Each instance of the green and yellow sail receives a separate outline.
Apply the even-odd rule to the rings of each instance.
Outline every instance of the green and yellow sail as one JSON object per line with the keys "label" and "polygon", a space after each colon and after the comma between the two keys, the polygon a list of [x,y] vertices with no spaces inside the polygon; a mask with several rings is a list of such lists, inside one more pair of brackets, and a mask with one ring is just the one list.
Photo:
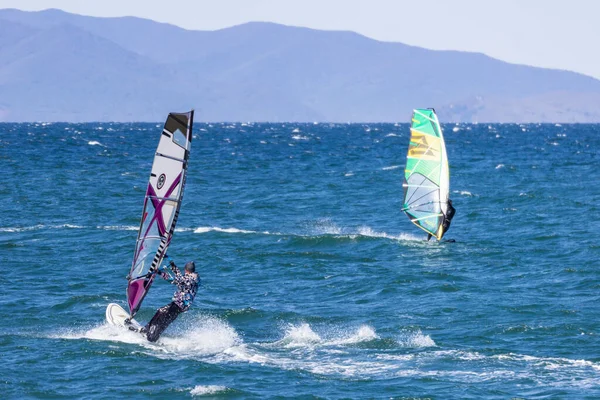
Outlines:
{"label": "green and yellow sail", "polygon": [[442,131],[434,109],[414,109],[410,129],[411,133],[407,156],[403,186],[404,196],[402,209],[414,224],[439,240],[443,237],[442,221],[446,213],[449,194],[449,172],[447,155]]}

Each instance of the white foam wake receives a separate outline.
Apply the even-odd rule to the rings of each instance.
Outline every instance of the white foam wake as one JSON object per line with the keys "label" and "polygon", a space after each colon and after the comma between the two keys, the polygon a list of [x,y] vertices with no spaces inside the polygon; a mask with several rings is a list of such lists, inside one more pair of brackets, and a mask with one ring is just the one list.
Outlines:
{"label": "white foam wake", "polygon": [[131,226],[119,225],[115,225],[113,226],[99,226],[95,227],[98,229],[107,230],[128,231],[136,231],[140,228],[137,226]]}
{"label": "white foam wake", "polygon": [[334,222],[328,218],[324,218],[317,220],[314,224],[312,228],[313,233],[318,235],[331,234],[342,234],[342,229]]}
{"label": "white foam wake", "polygon": [[105,323],[90,329],[64,331],[51,337],[63,339],[86,339],[104,341],[110,341],[131,344],[136,344],[153,351],[153,354],[160,357],[165,356],[181,358],[190,358],[218,354],[233,346],[241,345],[242,341],[236,331],[229,325],[220,319],[210,316],[200,315],[186,321],[183,325],[177,325],[177,321],[165,332],[157,342],[153,343],[148,342],[145,337],[138,333]]}
{"label": "white foam wake", "polygon": [[32,231],[44,229],[84,229],[86,226],[82,226],[73,224],[48,225],[47,225],[40,224],[36,225],[23,227],[0,227],[0,232],[12,232],[10,233],[21,232]]}
{"label": "white foam wake", "polygon": [[454,190],[453,193],[459,194],[463,196],[473,197],[474,196],[471,192],[467,191],[464,191]]}
{"label": "white foam wake", "polygon": [[0,232],[21,232],[34,230],[43,229],[45,225],[34,225],[36,226],[22,227],[2,227],[0,228]]}
{"label": "white foam wake", "polygon": [[218,318],[201,315],[193,319],[188,320],[184,326],[171,334],[163,335],[158,343],[167,351],[179,355],[191,357],[204,356],[216,354],[220,353],[231,347],[242,344],[242,340],[234,329],[226,322]]}
{"label": "white foam wake", "polygon": [[358,329],[350,331],[344,332],[340,335],[332,338],[326,341],[326,345],[350,345],[359,343],[368,342],[374,340],[379,339],[379,337],[374,329],[370,326],[366,325],[361,325]]}
{"label": "white foam wake", "polygon": [[[72,224],[51,225],[46,225],[40,224],[32,226],[22,227],[0,227],[0,232],[20,232],[47,229],[93,229],[93,227]],[[140,228],[138,226],[116,225],[99,225],[94,228],[96,229],[105,230],[128,231],[136,231]],[[193,231],[193,228],[188,228],[182,227],[180,228],[176,228],[175,231],[182,232]],[[236,230],[240,232],[252,232],[250,231]],[[234,227],[231,231],[236,231]],[[226,229],[222,231],[230,231]],[[218,230],[220,228],[214,228]]]}
{"label": "white foam wake", "polygon": [[339,226],[327,217],[326,219],[321,219],[316,222],[312,228],[312,233],[318,235],[328,235],[345,236],[354,239],[360,236],[364,237],[379,238],[384,238],[393,240],[412,241],[421,241],[424,239],[413,234],[401,233],[397,235],[392,235],[385,232],[378,232],[367,226],[362,226],[358,228],[346,229]]}
{"label": "white foam wake", "polygon": [[213,231],[217,232],[230,233],[243,233],[245,234],[258,233],[257,231],[247,230],[235,228],[230,228],[210,227],[199,227],[194,229],[194,233],[205,233]]}
{"label": "white foam wake", "polygon": [[401,233],[397,235],[391,235],[384,232],[380,232],[374,231],[372,228],[365,226],[358,228],[358,234],[362,236],[368,237],[379,238],[384,238],[393,240],[412,241],[423,241],[423,237],[420,237],[413,234]]}
{"label": "white foam wake", "polygon": [[[174,329],[169,329],[156,344],[148,343],[140,334],[105,324],[87,330],[64,332],[52,337],[63,339],[84,339],[99,340],[139,345],[150,355],[161,358],[174,359],[194,359],[199,357],[205,362],[218,364],[236,362],[242,362],[288,370],[301,370],[320,375],[359,378],[394,376],[441,379],[449,379],[461,383],[488,382],[492,380],[509,381],[527,379],[534,380],[541,385],[564,387],[596,387],[600,382],[600,363],[593,361],[555,357],[532,356],[512,353],[487,355],[476,351],[447,349],[440,349],[431,337],[418,330],[403,331],[395,339],[399,349],[369,350],[367,355],[363,346],[357,348],[352,345],[380,339],[374,328],[368,325],[355,327],[333,326],[320,326],[314,327],[307,323],[288,324],[282,327],[282,339],[273,342],[245,344],[235,330],[223,320],[210,316],[199,315]],[[193,396],[212,395],[232,390],[224,386],[208,385],[200,385],[188,389]],[[439,368],[440,363],[452,364],[453,368]],[[420,348],[420,351],[403,351],[402,348]]]}
{"label": "white foam wake", "polygon": [[40,224],[31,226],[21,227],[0,227],[0,232],[22,232],[39,230],[46,229],[95,229],[106,230],[129,231],[136,231],[140,228],[137,226],[127,226],[123,225],[103,226],[101,225],[93,227],[73,224],[67,224],[51,225],[46,225]]}
{"label": "white foam wake", "polygon": [[429,335],[424,335],[420,330],[412,332],[405,332],[401,334],[398,340],[398,344],[404,347],[416,348],[431,347],[437,347],[436,343],[433,341]]}
{"label": "white foam wake", "polygon": [[309,137],[300,135],[294,135],[293,134],[292,139],[297,140],[301,140],[305,141],[309,140]]}
{"label": "white foam wake", "polygon": [[132,344],[143,344],[148,342],[143,336],[138,333],[126,330],[120,327],[109,324],[105,322],[105,323],[90,329],[76,330],[67,330],[51,336],[52,338],[63,339],[85,339],[105,341],[111,341]]}
{"label": "white foam wake", "polygon": [[[219,232],[233,234],[256,234],[282,236],[288,235],[302,237],[310,237],[314,235],[331,235],[347,237],[354,239],[359,236],[368,237],[407,241],[422,241],[422,237],[411,234],[401,233],[397,235],[392,235],[385,232],[378,232],[369,227],[365,226],[357,228],[346,229],[339,226],[329,219],[320,219],[310,229],[310,234],[288,233],[288,234],[277,232],[247,230],[233,227],[226,228],[216,227],[217,226],[192,228],[184,227],[176,228],[176,232],[192,232],[198,234],[202,234],[210,232]],[[46,225],[41,224],[37,225],[22,227],[0,227],[0,232],[15,233],[40,230],[45,229],[95,229],[115,231],[136,231],[140,228],[138,226],[118,225],[99,225],[94,227],[71,224],[51,225]]]}
{"label": "white foam wake", "polygon": [[312,329],[309,324],[304,323],[299,325],[289,325],[287,329],[283,339],[275,343],[276,346],[291,347],[303,347],[316,345],[322,341],[321,337],[316,333]]}
{"label": "white foam wake", "polygon": [[199,385],[191,389],[190,393],[192,396],[196,396],[213,395],[218,393],[227,391],[229,389],[225,386],[211,385],[202,386],[204,385]]}
{"label": "white foam wake", "polygon": [[352,330],[336,328],[332,328],[324,329],[320,334],[315,332],[308,323],[303,323],[299,324],[290,324],[285,329],[284,338],[271,344],[274,347],[297,348],[301,347],[330,346],[340,346],[349,345],[373,340],[379,338],[374,329],[368,325],[364,325]]}
{"label": "white foam wake", "polygon": [[290,324],[284,327],[284,337],[277,341],[270,343],[257,344],[255,348],[243,346],[228,349],[227,353],[235,357],[236,361],[243,361],[268,365],[287,370],[303,370],[316,374],[329,376],[338,375],[349,377],[357,377],[380,376],[384,374],[390,374],[402,367],[396,361],[392,362],[384,361],[368,357],[357,360],[353,345],[379,339],[378,335],[372,327],[367,325],[351,328],[330,326],[314,329],[307,322],[298,324]]}

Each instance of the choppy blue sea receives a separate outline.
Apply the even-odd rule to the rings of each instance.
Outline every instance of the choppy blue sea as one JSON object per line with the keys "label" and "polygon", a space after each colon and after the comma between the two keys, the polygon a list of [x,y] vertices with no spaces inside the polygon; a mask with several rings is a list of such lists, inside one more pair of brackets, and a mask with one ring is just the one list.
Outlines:
{"label": "choppy blue sea", "polygon": [[[0,160],[3,172],[0,188],[0,389],[2,398],[243,398],[417,398],[421,399],[600,398],[600,125],[443,124],[450,162],[451,194],[457,212],[447,236],[457,243],[425,242],[425,235],[401,213],[402,181],[409,134],[408,124],[196,124],[185,193],[177,229],[168,253],[180,264],[195,259],[203,282],[193,309],[182,315],[155,344],[105,323],[105,307],[112,301],[125,306],[125,278],[131,263],[144,194],[162,123],[0,124]],[[172,287],[161,280],[155,284],[136,318],[143,324],[172,297]]]}

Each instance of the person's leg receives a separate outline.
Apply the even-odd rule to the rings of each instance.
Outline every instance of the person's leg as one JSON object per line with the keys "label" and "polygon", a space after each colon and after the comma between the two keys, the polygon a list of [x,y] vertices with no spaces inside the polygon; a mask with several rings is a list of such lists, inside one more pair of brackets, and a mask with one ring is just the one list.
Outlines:
{"label": "person's leg", "polygon": [[154,342],[158,340],[160,336],[164,331],[177,317],[181,312],[179,308],[175,303],[171,302],[171,303],[165,306],[160,308],[150,322],[146,326],[146,337],[150,342]]}
{"label": "person's leg", "polygon": [[157,310],[152,318],[146,325],[144,328],[147,330],[149,326],[157,324],[164,316],[168,312],[170,305],[171,304],[168,304],[158,309]]}

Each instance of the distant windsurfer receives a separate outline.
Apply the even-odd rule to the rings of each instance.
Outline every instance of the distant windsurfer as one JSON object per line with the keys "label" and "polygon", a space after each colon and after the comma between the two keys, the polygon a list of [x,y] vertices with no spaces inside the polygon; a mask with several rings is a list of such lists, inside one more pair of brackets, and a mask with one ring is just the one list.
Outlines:
{"label": "distant windsurfer", "polygon": [[[448,199],[447,206],[447,211],[444,217],[442,224],[442,237],[443,237],[449,228],[456,211],[452,204],[452,200]],[[428,233],[427,242],[431,239],[432,235]]]}
{"label": "distant windsurfer", "polygon": [[[172,298],[172,302],[158,309],[152,319],[139,331],[147,336],[148,341],[153,342],[157,341],[164,330],[177,318],[180,313],[188,311],[193,302],[197,292],[200,280],[198,275],[195,270],[195,264],[192,260],[184,265],[185,274],[181,274],[180,270],[170,258],[168,258],[169,266],[165,265],[158,268],[157,274],[166,280],[177,286],[177,290]],[[169,267],[175,276],[172,276],[168,271]]]}

